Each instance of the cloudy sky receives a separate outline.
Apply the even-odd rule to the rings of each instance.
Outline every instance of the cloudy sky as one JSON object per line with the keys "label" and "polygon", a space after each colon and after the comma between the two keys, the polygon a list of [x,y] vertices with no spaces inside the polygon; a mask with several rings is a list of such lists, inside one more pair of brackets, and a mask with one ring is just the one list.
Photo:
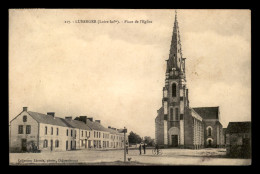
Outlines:
{"label": "cloudy sky", "polygon": [[[127,127],[129,131],[133,131],[141,135],[154,137],[155,124],[154,120],[157,114],[157,110],[161,107],[162,89],[164,85],[166,65],[165,60],[168,60],[175,10],[94,10],[84,9],[78,10],[32,9],[30,10],[10,10],[9,15],[9,115],[10,120],[21,112],[23,106],[27,106],[29,110],[42,113],[53,112],[59,117],[85,115],[101,121],[104,126],[110,126],[118,128]],[[249,10],[178,10],[178,19],[182,44],[183,55],[186,59],[187,84],[189,89],[190,107],[220,106],[220,112],[221,122],[225,128],[230,121],[251,121],[251,15]],[[75,20],[117,20],[121,23],[75,23]],[[141,24],[140,20],[151,21],[151,23]],[[125,24],[125,20],[135,22]],[[64,21],[71,21],[70,25]],[[136,19],[139,23],[135,23]]]}

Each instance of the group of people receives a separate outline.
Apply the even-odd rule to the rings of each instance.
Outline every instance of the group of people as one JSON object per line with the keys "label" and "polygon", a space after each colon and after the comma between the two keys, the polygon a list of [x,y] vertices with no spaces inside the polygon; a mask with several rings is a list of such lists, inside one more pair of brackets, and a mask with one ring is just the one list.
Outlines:
{"label": "group of people", "polygon": [[[142,154],[142,147],[143,149],[143,153],[146,154],[146,144],[144,143],[140,143],[139,146],[139,151],[141,156]],[[159,147],[157,143],[155,146],[156,153],[158,154],[159,152]],[[128,154],[128,146],[129,146],[127,141],[126,144],[126,154]]]}
{"label": "group of people", "polygon": [[142,153],[142,146],[143,148],[144,154],[146,154],[146,147],[145,143],[141,144],[143,143],[140,143],[139,148],[140,156]]}

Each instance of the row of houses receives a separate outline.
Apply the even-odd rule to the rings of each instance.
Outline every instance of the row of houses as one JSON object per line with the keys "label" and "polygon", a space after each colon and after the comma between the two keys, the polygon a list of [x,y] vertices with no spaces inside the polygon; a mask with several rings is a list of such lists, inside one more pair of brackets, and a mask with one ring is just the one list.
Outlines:
{"label": "row of houses", "polygon": [[[94,121],[92,117],[88,118],[87,116],[80,116],[72,119],[72,115],[64,118],[56,117],[54,112],[49,112],[45,114],[29,111],[27,107],[23,107],[23,111],[12,120],[10,122],[10,152],[29,151],[61,151],[81,149],[104,148],[124,148],[124,134],[121,130],[108,126],[107,128],[102,125],[100,120],[96,120]],[[128,136],[126,134],[126,142]]]}

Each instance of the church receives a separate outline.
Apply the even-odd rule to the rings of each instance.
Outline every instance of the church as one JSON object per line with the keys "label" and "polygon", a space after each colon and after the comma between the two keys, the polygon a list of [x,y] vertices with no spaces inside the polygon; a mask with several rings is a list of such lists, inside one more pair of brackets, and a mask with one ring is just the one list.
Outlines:
{"label": "church", "polygon": [[167,62],[165,81],[165,84],[163,88],[162,107],[157,112],[157,116],[155,119],[155,143],[159,145],[159,147],[166,147],[185,148],[198,149],[206,147],[222,147],[224,144],[223,127],[219,120],[220,118],[220,114],[219,107],[205,107],[191,108],[189,105],[189,92],[187,85],[185,70],[185,62],[186,58],[183,57],[181,46],[180,33],[177,18],[177,12],[176,12],[170,49],[170,53]]}

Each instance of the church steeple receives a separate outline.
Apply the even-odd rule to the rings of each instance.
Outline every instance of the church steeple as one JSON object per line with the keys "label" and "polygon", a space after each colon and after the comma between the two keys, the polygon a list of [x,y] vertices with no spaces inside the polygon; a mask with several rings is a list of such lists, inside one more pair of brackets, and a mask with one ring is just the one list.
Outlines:
{"label": "church steeple", "polygon": [[167,72],[168,72],[174,68],[177,70],[183,71],[182,70],[183,66],[182,68],[182,54],[181,43],[179,29],[177,17],[177,11],[175,11],[175,18],[173,30],[171,44],[169,58],[167,62]]}

